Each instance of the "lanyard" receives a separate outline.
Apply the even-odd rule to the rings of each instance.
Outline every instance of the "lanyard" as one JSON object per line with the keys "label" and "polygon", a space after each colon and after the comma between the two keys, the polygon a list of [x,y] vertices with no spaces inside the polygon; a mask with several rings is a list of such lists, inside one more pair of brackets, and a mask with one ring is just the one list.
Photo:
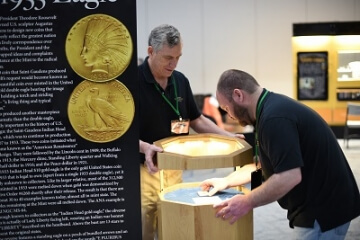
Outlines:
{"label": "lanyard", "polygon": [[174,106],[170,101],[165,95],[165,92],[160,90],[158,84],[154,83],[155,88],[157,89],[163,98],[174,111],[179,117],[180,120],[182,120],[182,116],[181,118],[178,104],[177,89],[175,81],[175,79],[172,74],[171,77],[171,79],[174,86],[175,97],[176,101],[176,109]]}
{"label": "lanyard", "polygon": [[258,155],[259,142],[258,139],[258,125],[259,119],[260,109],[262,105],[263,101],[268,93],[268,89],[267,91],[266,89],[264,94],[259,101],[257,105],[256,112],[256,118],[255,135],[255,159],[256,167],[258,164],[258,160],[259,162]]}

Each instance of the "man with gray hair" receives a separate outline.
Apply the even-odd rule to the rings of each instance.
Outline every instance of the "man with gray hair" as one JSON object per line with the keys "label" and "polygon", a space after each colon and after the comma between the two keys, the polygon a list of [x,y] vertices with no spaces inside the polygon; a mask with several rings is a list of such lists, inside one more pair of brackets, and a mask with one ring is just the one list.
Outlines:
{"label": "man with gray hair", "polygon": [[[156,235],[157,229],[157,206],[159,199],[160,185],[158,169],[154,160],[157,152],[164,150],[152,144],[153,142],[171,136],[189,134],[189,126],[195,131],[201,133],[213,133],[231,136],[235,136],[235,134],[227,132],[220,128],[210,120],[201,114],[195,102],[189,82],[185,75],[175,69],[182,54],[182,40],[179,31],[174,27],[170,25],[164,24],[153,29],[150,34],[148,44],[148,56],[138,68],[140,85],[139,102],[140,138],[139,140],[140,156],[141,194],[142,210],[142,220],[143,240],[153,240]],[[164,173],[164,187],[170,186],[182,182],[182,171],[174,170],[166,170]]]}

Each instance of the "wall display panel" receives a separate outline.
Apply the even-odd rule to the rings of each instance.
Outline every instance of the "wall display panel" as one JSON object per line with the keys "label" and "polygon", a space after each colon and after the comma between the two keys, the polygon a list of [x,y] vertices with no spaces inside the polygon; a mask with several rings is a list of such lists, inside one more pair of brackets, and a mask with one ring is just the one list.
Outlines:
{"label": "wall display panel", "polygon": [[337,70],[338,76],[337,80],[340,81],[358,81],[360,78],[360,51],[358,50],[349,50],[343,51],[345,50],[341,51],[338,51],[338,66]]}
{"label": "wall display panel", "polygon": [[297,55],[297,61],[298,75],[297,79],[298,89],[298,100],[326,100],[328,97],[328,56],[327,52],[299,52]]}
{"label": "wall display panel", "polygon": [[[360,26],[358,21],[349,21],[347,22],[331,22],[301,23],[293,24],[293,29],[292,48],[294,63],[293,67],[295,92],[294,93],[297,100],[301,100],[304,104],[310,107],[320,114],[327,123],[336,130],[335,134],[339,137],[342,137],[341,127],[345,125],[346,107],[347,101],[358,101],[360,95],[359,86],[360,88],[359,40]],[[318,72],[328,79],[321,85],[326,86],[327,98],[323,93],[321,97],[313,95],[308,96],[311,88],[314,83],[303,81],[309,85],[303,84],[302,87],[308,90],[300,90],[298,67],[299,58],[298,54],[308,54],[324,55],[316,58],[318,62],[309,65],[317,65],[318,69],[322,68],[320,62],[325,62],[325,57],[327,60],[327,71],[322,74],[322,70],[318,70]],[[308,94],[305,96],[299,95],[299,91]],[[305,61],[311,61],[306,58]]]}
{"label": "wall display panel", "polygon": [[137,74],[136,29],[136,1],[46,1],[42,0],[16,1],[0,1],[0,189],[0,239],[141,239],[140,193],[139,189],[138,134],[136,110],[136,103],[138,87]]}

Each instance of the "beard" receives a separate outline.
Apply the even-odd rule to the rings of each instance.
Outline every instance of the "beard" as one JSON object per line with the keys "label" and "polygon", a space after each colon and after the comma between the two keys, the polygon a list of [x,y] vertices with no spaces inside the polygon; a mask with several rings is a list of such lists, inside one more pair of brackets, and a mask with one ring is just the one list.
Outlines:
{"label": "beard", "polygon": [[239,124],[243,127],[248,126],[246,125],[251,125],[253,124],[251,120],[250,115],[247,109],[243,107],[239,106],[235,104],[234,104],[233,108],[234,112],[234,116],[238,121]]}

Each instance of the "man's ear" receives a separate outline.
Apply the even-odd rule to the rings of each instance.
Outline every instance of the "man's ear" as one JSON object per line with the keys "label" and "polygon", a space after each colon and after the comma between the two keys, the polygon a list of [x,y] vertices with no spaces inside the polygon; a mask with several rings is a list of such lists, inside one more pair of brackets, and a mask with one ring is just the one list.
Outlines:
{"label": "man's ear", "polygon": [[234,89],[232,95],[233,101],[237,103],[241,103],[242,102],[244,97],[243,94],[242,90],[238,89]]}
{"label": "man's ear", "polygon": [[153,50],[154,51],[152,46],[148,46],[147,51],[149,56],[153,54]]}

